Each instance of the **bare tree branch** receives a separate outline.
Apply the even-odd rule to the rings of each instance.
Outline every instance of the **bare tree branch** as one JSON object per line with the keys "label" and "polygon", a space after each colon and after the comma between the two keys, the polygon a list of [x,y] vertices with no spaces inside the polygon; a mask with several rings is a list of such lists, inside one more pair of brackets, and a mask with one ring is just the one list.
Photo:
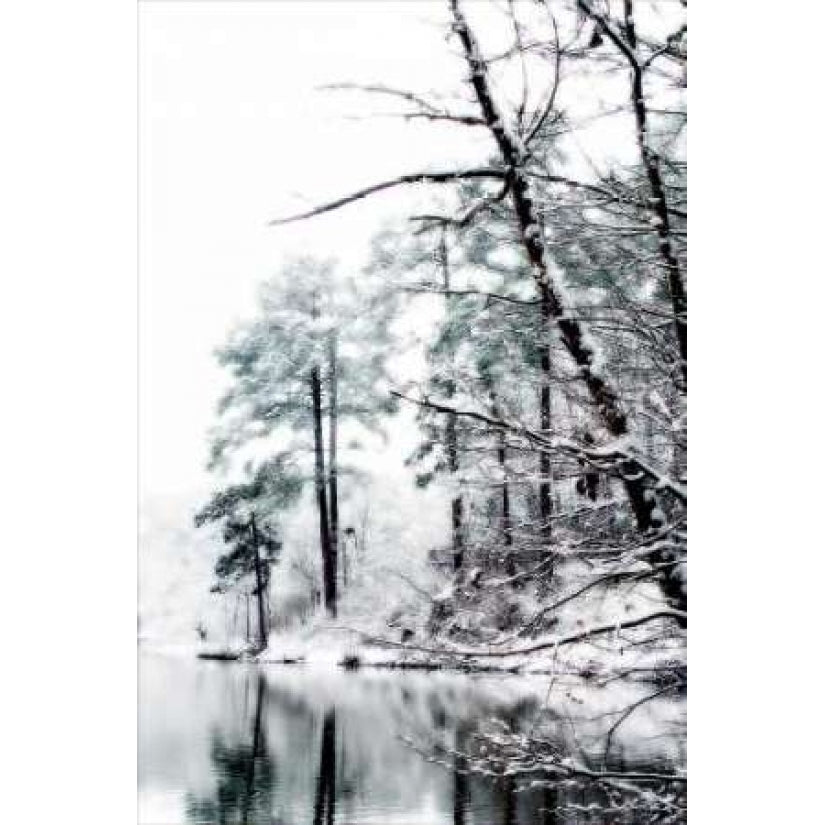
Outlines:
{"label": "bare tree branch", "polygon": [[503,171],[491,168],[483,169],[459,170],[444,172],[421,173],[405,175],[370,186],[303,212],[283,218],[274,219],[269,222],[270,226],[283,225],[311,218],[332,211],[380,192],[401,186],[413,184],[430,184],[453,183],[461,180],[474,179],[502,179],[506,176]]}

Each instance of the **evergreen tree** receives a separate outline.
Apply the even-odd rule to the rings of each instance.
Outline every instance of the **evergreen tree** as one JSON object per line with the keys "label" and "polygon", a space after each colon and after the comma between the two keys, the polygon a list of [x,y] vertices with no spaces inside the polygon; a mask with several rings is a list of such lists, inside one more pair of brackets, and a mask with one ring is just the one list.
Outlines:
{"label": "evergreen tree", "polygon": [[212,462],[214,467],[248,444],[277,435],[293,435],[288,452],[296,458],[312,455],[312,470],[305,475],[313,479],[318,520],[325,606],[330,616],[336,616],[338,596],[339,484],[341,474],[339,432],[341,424],[355,425],[370,430],[380,429],[381,415],[394,411],[396,404],[386,389],[385,361],[390,341],[389,326],[394,302],[365,275],[355,278],[338,275],[332,262],[302,258],[288,263],[277,278],[261,286],[258,316],[238,328],[218,354],[219,362],[230,370],[233,382],[218,408],[221,418],[212,441]]}
{"label": "evergreen tree", "polygon": [[291,472],[282,455],[261,465],[248,482],[231,485],[215,493],[204,507],[194,517],[196,527],[212,524],[220,524],[223,542],[230,548],[218,558],[215,567],[216,584],[213,591],[223,593],[251,580],[253,584],[251,593],[256,597],[258,620],[258,644],[260,649],[266,648],[268,641],[266,595],[268,591],[272,566],[278,562],[282,545],[275,524],[275,515],[293,503],[300,490],[300,482]]}

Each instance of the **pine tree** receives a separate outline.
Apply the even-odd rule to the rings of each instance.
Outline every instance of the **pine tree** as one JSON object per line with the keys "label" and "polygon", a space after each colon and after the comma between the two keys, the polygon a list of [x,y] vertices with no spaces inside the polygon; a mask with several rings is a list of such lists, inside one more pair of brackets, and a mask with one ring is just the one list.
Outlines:
{"label": "pine tree", "polygon": [[261,286],[258,316],[238,328],[218,354],[219,362],[230,370],[233,382],[218,408],[221,417],[212,440],[212,466],[218,466],[251,443],[292,436],[288,452],[297,460],[312,455],[311,467],[305,475],[312,478],[317,512],[325,608],[333,618],[337,612],[339,579],[338,572],[339,493],[341,477],[339,431],[342,423],[371,430],[379,429],[383,415],[393,411],[397,404],[387,392],[385,361],[390,345],[389,327],[393,303],[365,274],[355,278],[337,274],[333,262],[302,258],[287,263],[277,278]]}
{"label": "pine tree", "polygon": [[231,485],[215,493],[204,507],[195,515],[194,522],[198,528],[212,523],[220,525],[223,541],[230,549],[219,557],[215,566],[216,584],[213,591],[224,593],[252,579],[253,583],[251,593],[256,597],[259,650],[265,649],[268,642],[266,596],[269,586],[272,566],[278,562],[282,546],[275,522],[276,514],[293,503],[300,490],[300,483],[281,456],[260,466],[248,482]]}

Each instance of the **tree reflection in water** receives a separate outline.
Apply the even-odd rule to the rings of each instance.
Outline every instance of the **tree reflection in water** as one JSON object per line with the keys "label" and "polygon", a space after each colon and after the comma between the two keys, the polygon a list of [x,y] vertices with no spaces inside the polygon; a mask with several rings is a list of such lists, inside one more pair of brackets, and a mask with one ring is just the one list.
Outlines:
{"label": "tree reflection in water", "polygon": [[[589,825],[646,825],[662,812],[666,822],[679,822],[679,788],[668,791],[671,810],[651,810],[644,795],[620,795],[617,782],[608,786],[565,774],[563,765],[548,775],[541,762],[571,758],[621,776],[644,770],[660,772],[670,768],[663,759],[674,749],[657,738],[639,751],[632,735],[616,741],[604,763],[603,731],[618,717],[614,714],[586,726],[587,707],[575,721],[569,712],[562,718],[540,703],[543,682],[532,687],[515,681],[380,674],[335,675],[224,666],[200,668],[188,685],[184,665],[171,665],[156,682],[178,688],[175,717],[162,717],[151,731],[158,739],[147,738],[145,760],[156,770],[143,781],[151,793],[151,781],[166,783],[160,788],[180,788],[186,822],[200,825],[352,825],[420,822],[442,825],[578,825],[584,816]],[[536,741],[547,751],[534,759]],[[671,755],[678,765],[684,762],[677,751]],[[186,728],[175,729],[178,720],[186,720]]]}
{"label": "tree reflection in water", "polygon": [[335,813],[336,793],[336,748],[335,713],[334,709],[326,712],[323,718],[320,749],[320,756],[315,799],[313,825],[333,825]]}
{"label": "tree reflection in water", "polygon": [[263,717],[266,698],[266,682],[263,674],[259,674],[256,683],[255,709],[248,742],[229,748],[220,737],[215,737],[212,742],[211,755],[214,776],[219,780],[214,796],[210,798],[190,797],[187,802],[187,818],[194,823],[214,823],[218,825],[255,825],[272,822],[271,816],[275,769],[267,748],[263,724]]}
{"label": "tree reflection in water", "polygon": [[463,725],[459,725],[456,735],[456,751],[453,757],[453,778],[454,782],[453,805],[453,825],[466,825],[470,796],[470,789],[467,760],[463,754],[466,738],[466,729]]}

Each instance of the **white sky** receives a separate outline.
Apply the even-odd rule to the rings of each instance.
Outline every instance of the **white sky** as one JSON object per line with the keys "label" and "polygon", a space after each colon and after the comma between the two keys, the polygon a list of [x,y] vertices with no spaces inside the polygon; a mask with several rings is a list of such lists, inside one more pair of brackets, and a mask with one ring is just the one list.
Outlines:
{"label": "white sky", "polygon": [[[444,0],[272,0],[268,2],[144,2],[139,5],[140,100],[140,452],[141,494],[152,497],[199,498],[212,486],[205,471],[206,437],[224,381],[212,354],[234,323],[254,311],[255,286],[278,271],[281,259],[295,252],[337,257],[346,267],[363,261],[370,238],[387,219],[408,215],[416,194],[399,192],[381,195],[312,221],[276,228],[267,226],[268,221],[387,178],[424,169],[463,168],[488,156],[491,146],[486,131],[373,115],[399,109],[396,103],[355,92],[323,91],[318,87],[338,83],[381,84],[420,92],[465,93],[466,66],[447,37],[447,7]],[[582,159],[635,152],[626,124],[611,117],[576,133],[570,146]],[[473,24],[496,49],[510,43],[510,33],[499,15],[500,3],[466,3]],[[562,82],[565,106],[600,108],[595,84],[587,76]],[[617,74],[618,94],[625,95],[625,80]],[[586,162],[577,174],[588,175]]]}
{"label": "white sky", "polygon": [[283,256],[297,252],[338,256],[344,263],[361,260],[371,235],[392,212],[404,211],[401,197],[386,195],[308,223],[281,228],[268,228],[267,220],[397,173],[467,164],[468,140],[476,141],[482,154],[487,143],[464,130],[365,116],[381,104],[357,93],[318,91],[320,85],[345,81],[394,85],[424,91],[445,86],[445,77],[459,80],[461,65],[452,58],[437,20],[444,18],[444,2],[353,2],[281,0],[255,3],[145,2],[140,5],[140,449],[141,493],[150,496],[198,497],[210,485],[205,469],[206,433],[213,420],[215,402],[223,384],[212,354],[235,321],[251,313],[256,284],[275,273]]}

